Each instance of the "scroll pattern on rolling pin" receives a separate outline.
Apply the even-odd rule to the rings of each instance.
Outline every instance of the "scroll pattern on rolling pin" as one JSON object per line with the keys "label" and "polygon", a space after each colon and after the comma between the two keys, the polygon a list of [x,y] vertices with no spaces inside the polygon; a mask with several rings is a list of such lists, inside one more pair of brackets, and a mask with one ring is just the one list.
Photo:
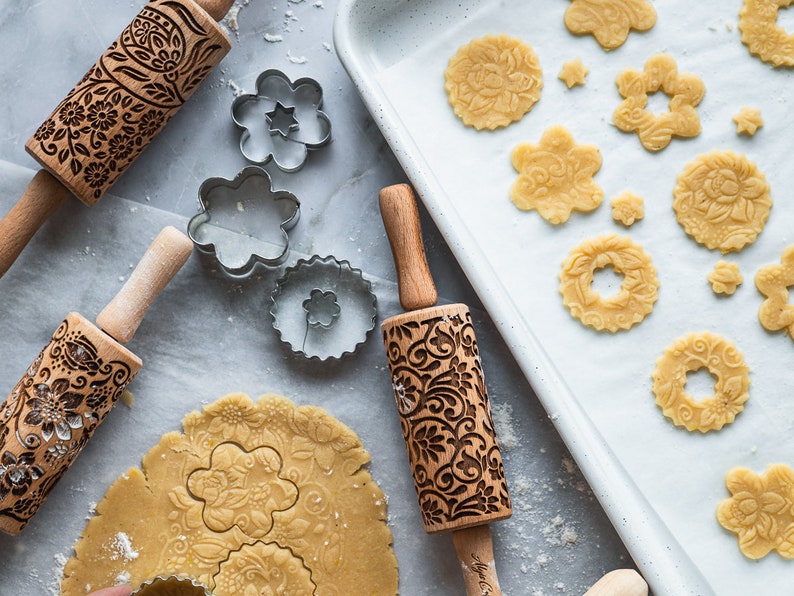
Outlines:
{"label": "scroll pattern on rolling pin", "polygon": [[77,313],[70,313],[54,333],[51,342],[38,356],[12,391],[0,410],[0,527],[4,517],[11,523],[24,525],[34,515],[49,493],[82,449],[98,425],[118,399],[140,368],[140,360],[108,337]]}
{"label": "scroll pattern on rolling pin", "polygon": [[95,204],[188,98],[230,48],[230,41],[213,19],[189,0],[151,0],[26,143],[26,150],[87,205]]}

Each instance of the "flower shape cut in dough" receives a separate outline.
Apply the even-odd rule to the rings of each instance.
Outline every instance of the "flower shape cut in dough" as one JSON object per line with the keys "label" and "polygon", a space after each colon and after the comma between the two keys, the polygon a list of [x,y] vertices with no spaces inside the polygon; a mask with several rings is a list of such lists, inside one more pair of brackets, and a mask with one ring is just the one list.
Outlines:
{"label": "flower shape cut in dough", "polygon": [[714,151],[697,157],[686,165],[678,177],[674,192],[673,206],[678,221],[689,235],[709,249],[719,248],[723,253],[738,251],[755,240],[768,219],[772,203],[769,186],[762,172],[744,156],[730,151]]}
{"label": "flower shape cut in dough", "polygon": [[543,84],[540,64],[532,47],[515,38],[503,35],[490,35],[476,39],[461,47],[451,59],[445,72],[445,89],[454,112],[465,124],[478,130],[504,127],[520,119],[539,99]]}
{"label": "flower shape cut in dough", "polygon": [[[588,239],[572,250],[562,265],[559,288],[564,304],[574,317],[578,318],[582,323],[600,331],[614,332],[627,329],[640,322],[651,312],[658,296],[657,292],[659,284],[650,256],[637,244],[627,237],[611,234]],[[610,265],[616,273],[624,275],[620,289],[614,296],[604,297],[591,288],[595,272]]]}
{"label": "flower shape cut in dough", "polygon": [[762,127],[764,123],[760,113],[760,109],[743,106],[737,114],[733,116],[733,119],[736,124],[737,130],[737,134],[743,134],[749,136],[753,136],[757,132],[758,128]]}
{"label": "flower shape cut in dough", "polygon": [[570,32],[577,35],[592,34],[603,49],[608,51],[620,47],[626,40],[631,29],[646,31],[653,27],[656,22],[656,13],[651,3],[646,0],[573,0],[565,12],[564,19],[565,24]]}
{"label": "flower shape cut in dough", "polygon": [[560,224],[568,220],[573,210],[590,211],[599,206],[603,199],[603,189],[593,181],[594,174],[600,169],[602,161],[599,149],[593,145],[576,143],[570,133],[565,127],[558,125],[549,128],[544,132],[538,144],[523,143],[515,147],[511,154],[512,165],[520,175],[510,188],[511,201],[521,210],[535,209],[545,219],[553,224]]}
{"label": "flower shape cut in dough", "polygon": [[741,39],[751,53],[756,55],[763,61],[771,64],[775,67],[788,66],[794,66],[794,35],[789,34],[785,29],[777,24],[778,17],[780,8],[786,8],[792,4],[792,0],[745,0],[740,10],[738,26],[741,33]]}
{"label": "flower shape cut in dough", "polygon": [[706,276],[711,286],[714,293],[730,295],[734,294],[739,285],[743,284],[743,277],[740,271],[738,263],[721,260],[716,263],[713,270]]}
{"label": "flower shape cut in dough", "polygon": [[612,216],[615,221],[619,222],[625,226],[630,226],[644,217],[644,207],[643,198],[628,191],[625,191],[611,200]]}
{"label": "flower shape cut in dough", "polygon": [[[650,151],[658,151],[665,148],[670,142],[673,136],[682,137],[695,137],[701,132],[700,122],[696,107],[702,99],[705,92],[705,87],[700,78],[695,75],[687,73],[679,73],[674,58],[665,54],[657,54],[647,60],[642,73],[634,69],[626,69],[617,75],[616,84],[619,92],[624,100],[615,110],[613,116],[614,124],[623,132],[636,132],[643,146]],[[660,91],[670,97],[667,112],[655,114],[647,109],[648,95]]]}
{"label": "flower shape cut in dough", "polygon": [[[691,333],[677,339],[665,349],[652,374],[653,383],[652,388],[657,404],[673,423],[690,431],[698,430],[703,433],[713,430],[720,430],[725,424],[732,423],[749,397],[748,389],[750,384],[749,369],[742,354],[731,341],[719,335],[705,332]],[[685,391],[687,373],[698,371],[705,368],[716,378],[713,395],[699,401]]]}
{"label": "flower shape cut in dough", "polygon": [[311,572],[304,565],[300,558],[294,556],[288,548],[282,548],[278,544],[257,542],[251,545],[245,545],[238,551],[232,553],[227,560],[221,563],[219,572],[215,577],[215,591],[227,594],[233,594],[241,596],[314,596],[317,588],[311,578]]}
{"label": "flower shape cut in dough", "polygon": [[774,464],[769,466],[763,475],[758,475],[751,470],[743,467],[732,468],[726,475],[725,482],[731,496],[721,501],[716,509],[716,517],[722,527],[737,535],[739,548],[744,555],[751,559],[759,559],[774,550],[783,558],[790,559],[794,558],[794,471],[786,464]]}
{"label": "flower shape cut in dough", "polygon": [[794,340],[794,305],[789,304],[789,288],[794,285],[794,244],[787,246],[782,255],[780,264],[770,264],[759,269],[755,277],[755,283],[757,288],[765,297],[758,314],[759,321],[764,328],[770,331],[777,331],[784,329]]}

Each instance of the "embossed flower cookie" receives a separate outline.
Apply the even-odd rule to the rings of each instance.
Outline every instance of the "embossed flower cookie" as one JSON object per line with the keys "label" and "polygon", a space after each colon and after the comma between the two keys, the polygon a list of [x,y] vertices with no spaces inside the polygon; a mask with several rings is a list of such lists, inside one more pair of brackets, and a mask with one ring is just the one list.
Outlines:
{"label": "embossed flower cookie", "polygon": [[84,595],[89,584],[93,589],[114,585],[118,576],[137,586],[155,576],[177,575],[192,578],[211,590],[214,596],[238,596],[244,594],[397,594],[397,562],[391,548],[392,537],[386,521],[386,499],[365,468],[370,458],[353,432],[320,408],[295,405],[284,397],[266,394],[255,403],[244,394],[230,394],[183,419],[184,433],[170,432],[144,456],[141,469],[133,468],[115,481],[97,507],[97,515],[90,519],[75,547],[76,556],[67,562],[61,587],[63,596]]}
{"label": "embossed flower cookie", "polygon": [[465,124],[479,130],[485,129],[492,130],[506,126],[522,118],[539,99],[543,84],[541,67],[533,48],[520,40],[503,34],[491,35],[476,39],[461,47],[451,59],[445,72],[445,89],[454,112]]}
{"label": "embossed flower cookie", "polygon": [[656,22],[656,13],[651,3],[646,0],[572,0],[564,15],[564,22],[570,32],[579,35],[592,34],[603,49],[608,51],[620,47],[626,41],[630,30],[646,31],[652,28]]}
{"label": "embossed flower cookie", "polygon": [[738,28],[741,32],[741,40],[747,47],[751,54],[757,55],[762,61],[769,63],[775,67],[788,66],[794,66],[794,35],[789,34],[786,30],[777,23],[780,9],[789,6],[790,2],[783,0],[744,0],[739,16]]}

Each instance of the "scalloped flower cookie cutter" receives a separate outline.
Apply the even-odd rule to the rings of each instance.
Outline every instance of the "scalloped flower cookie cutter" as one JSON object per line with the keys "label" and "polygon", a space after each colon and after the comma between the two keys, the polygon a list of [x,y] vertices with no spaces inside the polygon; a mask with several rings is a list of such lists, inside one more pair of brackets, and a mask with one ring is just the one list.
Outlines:
{"label": "scalloped flower cookie cutter", "polygon": [[329,118],[322,110],[323,94],[321,86],[313,79],[305,77],[297,79],[294,83],[281,70],[269,69],[259,75],[256,82],[256,93],[241,95],[234,100],[231,109],[231,117],[236,126],[242,130],[239,145],[241,152],[246,159],[261,166],[273,161],[278,168],[286,172],[293,172],[301,169],[307,160],[309,151],[322,147],[331,140],[331,123]]}
{"label": "scalloped flower cookie cutter", "polygon": [[270,177],[264,169],[253,165],[242,170],[232,181],[219,177],[206,179],[199,189],[199,198],[202,209],[188,222],[188,234],[199,251],[212,257],[227,274],[234,277],[247,277],[258,263],[268,266],[279,266],[286,260],[289,250],[289,240],[288,231],[296,225],[300,216],[300,202],[293,194],[285,190],[273,190]]}

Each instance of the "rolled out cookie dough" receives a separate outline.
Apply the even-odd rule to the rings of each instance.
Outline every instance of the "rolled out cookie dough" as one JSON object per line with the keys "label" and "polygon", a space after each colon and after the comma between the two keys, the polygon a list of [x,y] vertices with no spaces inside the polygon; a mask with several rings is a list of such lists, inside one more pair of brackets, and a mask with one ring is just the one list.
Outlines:
{"label": "rolled out cookie dough", "polygon": [[76,555],[67,562],[61,586],[63,596],[86,594],[86,585],[94,589],[114,585],[121,576],[134,587],[155,576],[176,575],[195,579],[218,596],[233,596],[245,594],[344,595],[354,594],[395,595],[398,589],[397,562],[391,547],[392,535],[386,523],[386,498],[365,467],[370,459],[355,433],[319,407],[298,406],[278,395],[264,395],[255,404],[247,395],[237,393],[226,396],[183,419],[184,433],[169,432],[144,456],[141,468],[132,468],[116,480],[97,507],[75,547]]}

